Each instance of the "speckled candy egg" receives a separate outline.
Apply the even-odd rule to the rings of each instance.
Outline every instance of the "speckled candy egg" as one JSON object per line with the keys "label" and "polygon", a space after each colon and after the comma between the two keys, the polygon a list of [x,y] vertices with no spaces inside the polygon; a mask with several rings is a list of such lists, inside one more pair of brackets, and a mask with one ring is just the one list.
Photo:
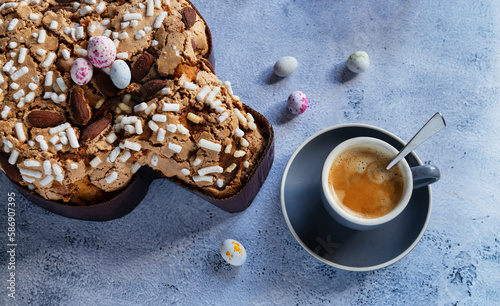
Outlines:
{"label": "speckled candy egg", "polygon": [[288,97],[287,106],[289,111],[293,114],[298,115],[304,113],[307,108],[309,103],[307,97],[303,92],[299,91],[295,91]]}
{"label": "speckled candy egg", "polygon": [[93,67],[92,65],[87,59],[83,58],[79,58],[74,61],[74,62],[71,67],[70,73],[73,81],[78,85],[86,85],[92,79],[93,73]]}
{"label": "speckled candy egg", "polygon": [[368,69],[370,65],[370,61],[367,53],[363,51],[358,51],[350,55],[347,61],[347,65],[348,69],[355,73],[359,73],[363,72]]}
{"label": "speckled candy egg", "polygon": [[275,63],[274,68],[274,72],[277,76],[284,77],[288,76],[294,72],[298,65],[298,64],[297,60],[293,57],[289,56],[287,56],[280,59]]}
{"label": "speckled candy egg", "polygon": [[87,49],[89,61],[97,68],[102,68],[109,67],[114,61],[116,57],[117,52],[116,47],[114,43],[110,38],[103,36],[97,36],[90,39]]}
{"label": "speckled candy egg", "polygon": [[222,244],[220,252],[225,261],[232,265],[237,266],[241,266],[246,260],[247,256],[246,251],[242,245],[238,241],[231,239],[226,239]]}
{"label": "speckled candy egg", "polygon": [[117,88],[122,89],[126,88],[130,83],[131,81],[131,71],[127,63],[122,60],[115,60],[111,66],[110,72],[110,76],[112,81]]}

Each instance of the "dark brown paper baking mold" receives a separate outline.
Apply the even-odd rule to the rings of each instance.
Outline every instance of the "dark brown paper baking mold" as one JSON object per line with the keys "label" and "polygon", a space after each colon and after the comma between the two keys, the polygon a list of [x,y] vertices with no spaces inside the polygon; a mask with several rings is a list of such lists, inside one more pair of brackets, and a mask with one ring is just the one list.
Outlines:
{"label": "dark brown paper baking mold", "polygon": [[[47,210],[66,217],[92,221],[103,221],[115,219],[122,217],[128,214],[140,203],[147,193],[150,183],[156,179],[163,178],[148,166],[143,166],[139,170],[129,185],[111,200],[91,206],[72,206],[60,201],[49,201],[30,191],[13,180],[14,176],[8,175],[8,177],[19,191],[23,195],[30,201]],[[228,198],[218,199],[202,193],[196,189],[174,178],[166,178],[169,180],[187,189],[201,198],[222,209],[230,213],[240,212],[249,207],[269,174],[274,158],[274,133],[272,127],[263,115],[244,105],[246,111],[252,114],[260,131],[266,142],[266,145],[255,167],[253,172],[249,173],[245,184],[238,193]],[[5,154],[1,154],[2,168],[7,163],[7,158]],[[9,168],[18,169],[14,166]]]}

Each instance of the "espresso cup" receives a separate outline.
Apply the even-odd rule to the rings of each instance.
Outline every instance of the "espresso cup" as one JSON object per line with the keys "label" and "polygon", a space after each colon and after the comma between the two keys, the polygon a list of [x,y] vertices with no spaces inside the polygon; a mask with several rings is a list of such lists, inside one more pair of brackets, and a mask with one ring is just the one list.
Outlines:
{"label": "espresso cup", "polygon": [[409,202],[414,188],[424,187],[437,181],[440,177],[440,172],[436,167],[429,165],[410,167],[404,158],[388,171],[386,167],[398,152],[393,146],[379,139],[370,137],[357,137],[342,142],[331,151],[323,165],[321,181],[322,186],[321,190],[323,203],[326,209],[333,219],[342,225],[357,230],[368,230],[377,228],[396,218],[406,207]]}

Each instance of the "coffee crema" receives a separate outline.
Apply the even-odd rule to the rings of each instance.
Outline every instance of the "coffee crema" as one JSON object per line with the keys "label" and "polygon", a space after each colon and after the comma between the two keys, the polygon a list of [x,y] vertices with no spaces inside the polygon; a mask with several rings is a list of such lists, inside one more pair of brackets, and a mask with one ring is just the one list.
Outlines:
{"label": "coffee crema", "polygon": [[340,154],[334,161],[329,172],[328,183],[333,196],[338,205],[350,214],[365,219],[372,219],[384,216],[393,210],[399,202],[402,196],[405,185],[402,170],[398,164],[389,170],[385,169],[392,158],[379,149],[372,147],[354,147]]}

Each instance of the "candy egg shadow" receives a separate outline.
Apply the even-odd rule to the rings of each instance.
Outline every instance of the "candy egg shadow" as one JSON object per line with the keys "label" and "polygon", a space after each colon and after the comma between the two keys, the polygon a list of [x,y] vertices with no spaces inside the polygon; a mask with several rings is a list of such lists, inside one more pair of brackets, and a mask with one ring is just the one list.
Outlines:
{"label": "candy egg shadow", "polygon": [[345,62],[341,62],[341,63],[336,64],[334,68],[331,70],[330,75],[334,82],[343,83],[347,82],[355,78],[358,74],[351,71],[347,66]]}
{"label": "candy egg shadow", "polygon": [[272,65],[270,66],[264,70],[262,77],[262,79],[265,79],[265,83],[268,85],[272,85],[281,81],[287,77],[281,77],[275,74],[274,71],[274,65]]}
{"label": "candy egg shadow", "polygon": [[230,281],[234,279],[239,272],[242,266],[234,266],[226,262],[218,252],[215,252],[207,256],[206,262],[209,273],[214,275],[218,278],[225,281]]}
{"label": "candy egg shadow", "polygon": [[298,116],[301,116],[299,115],[295,115],[290,112],[287,107],[287,100],[283,100],[276,103],[273,105],[274,111],[274,113],[278,114],[276,122],[274,124],[280,125],[285,124],[293,120]]}

